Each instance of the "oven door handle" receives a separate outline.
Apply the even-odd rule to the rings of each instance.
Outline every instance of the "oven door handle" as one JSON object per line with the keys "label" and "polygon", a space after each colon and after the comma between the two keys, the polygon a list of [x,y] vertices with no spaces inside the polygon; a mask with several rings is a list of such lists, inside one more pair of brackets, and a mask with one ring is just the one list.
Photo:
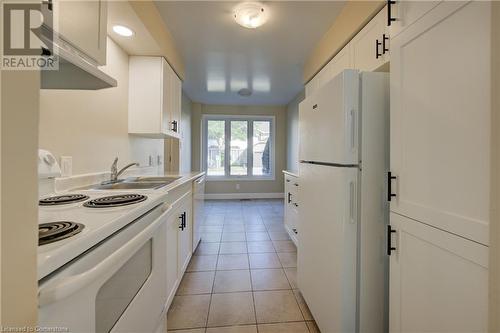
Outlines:
{"label": "oven door handle", "polygon": [[166,216],[170,214],[171,210],[170,206],[164,205],[162,214],[141,232],[108,257],[92,268],[82,273],[68,277],[62,278],[39,288],[38,295],[38,301],[39,307],[52,303],[65,298],[73,294],[79,290],[91,284],[109,272],[113,272],[117,270],[139,250],[154,234],[159,226],[166,221]]}

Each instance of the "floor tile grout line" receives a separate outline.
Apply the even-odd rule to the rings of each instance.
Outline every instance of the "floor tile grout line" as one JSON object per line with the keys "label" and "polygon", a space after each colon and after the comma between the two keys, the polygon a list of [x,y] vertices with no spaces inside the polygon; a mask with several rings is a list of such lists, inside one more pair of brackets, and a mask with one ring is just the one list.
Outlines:
{"label": "floor tile grout line", "polygon": [[246,242],[247,250],[247,254],[249,266],[250,282],[250,284],[252,299],[254,314],[256,329],[257,333],[259,333],[259,330],[257,322],[257,315],[256,308],[254,291],[254,287],[251,269],[250,264],[250,255],[248,252],[248,241]]}
{"label": "floor tile grout line", "polygon": [[[214,278],[212,284],[208,308],[206,321],[205,322],[205,333],[207,330],[209,319],[210,311],[213,295],[214,288],[217,275],[217,270],[215,270],[214,273]],[[215,268],[217,269],[219,256],[218,254],[217,257]],[[219,253],[220,251],[220,245],[219,247]]]}

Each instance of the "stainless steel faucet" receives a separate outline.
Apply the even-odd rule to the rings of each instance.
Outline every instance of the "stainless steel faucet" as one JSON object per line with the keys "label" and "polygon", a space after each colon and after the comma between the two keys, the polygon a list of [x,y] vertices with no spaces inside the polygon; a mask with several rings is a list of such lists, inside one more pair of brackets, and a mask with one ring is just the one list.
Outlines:
{"label": "stainless steel faucet", "polygon": [[131,163],[122,168],[118,171],[117,166],[118,161],[118,157],[116,157],[111,167],[111,173],[110,182],[116,182],[118,181],[118,177],[127,169],[133,166],[139,166],[139,163]]}

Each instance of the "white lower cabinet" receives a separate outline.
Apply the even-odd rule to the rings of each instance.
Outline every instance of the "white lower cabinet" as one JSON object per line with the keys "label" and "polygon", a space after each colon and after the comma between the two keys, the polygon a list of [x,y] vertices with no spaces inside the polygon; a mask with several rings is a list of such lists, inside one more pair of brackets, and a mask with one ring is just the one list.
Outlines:
{"label": "white lower cabinet", "polygon": [[284,177],[285,177],[285,198],[284,221],[285,227],[290,237],[297,247],[298,244],[299,222],[298,212],[299,206],[298,194],[299,184],[299,178],[286,173]]}
{"label": "white lower cabinet", "polygon": [[193,232],[192,224],[192,193],[190,192],[180,199],[182,203],[177,213],[179,218],[180,223],[178,231],[178,271],[179,279],[181,279],[184,273],[191,258],[192,250],[192,230]]}
{"label": "white lower cabinet", "polygon": [[393,232],[391,238],[391,246],[395,248],[390,255],[390,332],[486,332],[488,311],[488,247],[391,212],[390,222]]}
{"label": "white lower cabinet", "polygon": [[172,213],[167,223],[167,256],[166,254],[167,262],[167,306],[170,306],[180,282],[190,260],[192,252],[191,242],[192,236],[192,193],[190,190],[172,204]]}
{"label": "white lower cabinet", "polygon": [[176,214],[172,214],[167,224],[167,249],[166,247],[167,255],[167,306],[171,306],[170,305],[175,295],[176,290],[179,283],[178,268],[178,259],[177,255],[178,241],[179,216]]}

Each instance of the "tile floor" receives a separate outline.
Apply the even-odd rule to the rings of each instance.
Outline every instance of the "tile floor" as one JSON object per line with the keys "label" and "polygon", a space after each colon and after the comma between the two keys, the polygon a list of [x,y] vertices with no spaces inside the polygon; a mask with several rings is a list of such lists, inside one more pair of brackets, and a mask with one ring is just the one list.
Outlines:
{"label": "tile floor", "polygon": [[305,333],[319,331],[297,287],[296,279],[297,251],[295,246],[288,236],[283,225],[283,200],[228,200],[226,201],[207,201],[207,215],[202,230],[202,240],[193,256],[168,313],[168,332],[191,333]]}

